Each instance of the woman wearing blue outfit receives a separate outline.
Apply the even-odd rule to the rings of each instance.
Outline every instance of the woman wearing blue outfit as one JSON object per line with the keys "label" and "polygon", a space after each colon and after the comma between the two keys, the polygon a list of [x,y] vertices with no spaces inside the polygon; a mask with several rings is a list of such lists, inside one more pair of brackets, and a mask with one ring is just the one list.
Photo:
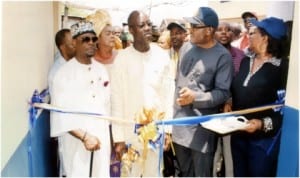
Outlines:
{"label": "woman wearing blue outfit", "polygon": [[[279,100],[278,95],[278,91],[285,89],[287,77],[288,65],[288,61],[284,53],[285,49],[285,43],[287,28],[282,19],[272,17],[259,21],[254,20],[250,22],[254,25],[250,29],[250,47],[253,53],[250,57],[245,57],[242,61],[239,72],[232,81],[232,109],[237,110],[266,105],[273,103]],[[231,142],[234,171],[234,176],[241,177],[250,177],[259,176],[261,177],[276,176],[276,171],[280,140],[280,133],[283,117],[280,111],[275,111],[272,109],[265,111],[244,115],[249,120],[249,124],[245,130],[233,133]]]}

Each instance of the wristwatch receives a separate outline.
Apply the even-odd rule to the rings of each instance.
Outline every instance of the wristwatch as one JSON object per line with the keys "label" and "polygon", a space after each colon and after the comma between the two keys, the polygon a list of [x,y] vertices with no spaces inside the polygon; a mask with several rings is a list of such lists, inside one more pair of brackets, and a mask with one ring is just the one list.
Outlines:
{"label": "wristwatch", "polygon": [[272,119],[270,117],[266,117],[264,118],[263,119],[263,131],[266,133],[272,130],[273,130],[273,126]]}

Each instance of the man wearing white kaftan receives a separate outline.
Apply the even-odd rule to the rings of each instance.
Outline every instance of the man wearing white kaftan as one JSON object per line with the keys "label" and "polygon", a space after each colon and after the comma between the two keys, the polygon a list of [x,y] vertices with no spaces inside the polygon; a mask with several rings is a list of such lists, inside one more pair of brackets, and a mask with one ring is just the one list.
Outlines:
{"label": "man wearing white kaftan", "polygon": [[[58,70],[54,78],[53,83],[51,100],[51,104],[70,110],[87,112],[100,113],[104,115],[110,115],[110,87],[108,74],[104,66],[91,58],[94,54],[95,48],[95,43],[97,39],[94,32],[85,32],[85,34],[80,33],[76,38],[77,41],[76,56]],[[111,150],[110,146],[109,129],[109,122],[84,115],[59,113],[55,112],[51,118],[51,137],[59,137],[61,145],[59,145],[62,152],[62,160],[67,177],[88,177],[90,168],[91,151],[94,151],[93,166],[92,177],[109,177],[110,155]],[[95,147],[89,147],[89,143],[91,139],[98,141],[99,146]],[[89,29],[88,27],[83,28],[83,30]],[[77,135],[73,133],[77,131]]]}
{"label": "man wearing white kaftan", "polygon": [[[79,111],[94,112],[109,115],[110,106],[109,93],[109,85],[104,86],[108,79],[108,75],[104,67],[93,59],[91,65],[86,65],[80,64],[74,57],[58,71],[54,79],[52,99],[52,104],[56,106]],[[86,150],[81,140],[78,139],[68,133],[71,130],[80,128],[97,137],[101,140],[101,149],[94,152],[94,167],[93,171],[95,176],[97,171],[100,177],[105,177],[109,176],[110,147],[109,130],[109,122],[104,120],[94,119],[88,116],[68,114],[58,113],[54,113],[51,122],[51,136],[53,137],[60,136],[62,143],[62,151],[64,167],[68,176],[88,176],[90,159],[91,152]],[[68,174],[72,171],[72,175]]]}
{"label": "man wearing white kaftan", "polygon": [[[143,52],[136,49],[135,44],[125,49],[118,52],[112,70],[111,80],[112,98],[112,116],[134,121],[135,115],[144,108],[155,108],[166,113],[165,119],[172,117],[172,99],[173,94],[172,89],[172,85],[174,85],[174,81],[171,76],[169,64],[170,60],[168,53],[163,50],[158,46],[154,44],[148,44],[149,49]],[[127,176],[131,176],[135,177],[139,176],[150,177],[155,177],[159,176],[159,170],[158,166],[159,156],[159,149],[149,149],[145,163],[145,168],[141,162],[137,161],[134,163],[131,172]],[[133,145],[142,155],[143,147],[142,143],[138,141],[138,137],[134,132],[134,125],[126,124],[119,124],[113,123],[112,126],[114,143],[119,143],[124,142]],[[140,21],[145,21],[142,23],[149,23],[147,17],[139,12],[136,11],[131,14],[136,13],[140,15]],[[144,33],[148,34],[149,24],[144,29]],[[136,41],[137,37],[136,33],[141,33],[136,31],[133,35]]]}

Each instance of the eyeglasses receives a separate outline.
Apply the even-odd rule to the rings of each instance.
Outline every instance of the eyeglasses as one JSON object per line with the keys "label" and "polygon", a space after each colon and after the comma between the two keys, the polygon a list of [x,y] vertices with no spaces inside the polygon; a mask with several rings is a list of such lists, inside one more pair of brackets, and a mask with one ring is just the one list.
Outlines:
{"label": "eyeglasses", "polygon": [[252,17],[250,18],[245,18],[244,20],[245,24],[246,22],[250,22],[252,20],[256,20],[256,18]]}
{"label": "eyeglasses", "polygon": [[191,24],[191,28],[194,29],[198,29],[207,28],[209,26],[198,26],[194,24]]}
{"label": "eyeglasses", "polygon": [[89,43],[91,40],[94,44],[98,39],[97,37],[91,37],[87,36],[85,37],[84,37],[80,40],[82,40],[82,43]]}

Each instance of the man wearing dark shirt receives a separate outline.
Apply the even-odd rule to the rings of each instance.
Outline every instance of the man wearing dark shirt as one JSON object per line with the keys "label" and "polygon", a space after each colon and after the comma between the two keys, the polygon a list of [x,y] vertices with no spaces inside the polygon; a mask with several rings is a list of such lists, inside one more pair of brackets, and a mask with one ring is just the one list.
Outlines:
{"label": "man wearing dark shirt", "polygon": [[[229,90],[233,74],[233,67],[230,53],[220,44],[214,38],[215,31],[218,26],[218,17],[213,9],[206,7],[200,7],[197,14],[193,17],[185,19],[191,24],[191,42],[190,46],[182,57],[176,81],[174,115],[174,119],[181,117],[201,115],[206,115],[218,113],[220,105],[224,103],[230,96]],[[216,134],[210,131],[205,129],[198,124],[186,126],[174,126],[172,134],[177,158],[179,163],[182,176],[187,177],[211,177],[213,170],[213,162],[217,139]]]}

